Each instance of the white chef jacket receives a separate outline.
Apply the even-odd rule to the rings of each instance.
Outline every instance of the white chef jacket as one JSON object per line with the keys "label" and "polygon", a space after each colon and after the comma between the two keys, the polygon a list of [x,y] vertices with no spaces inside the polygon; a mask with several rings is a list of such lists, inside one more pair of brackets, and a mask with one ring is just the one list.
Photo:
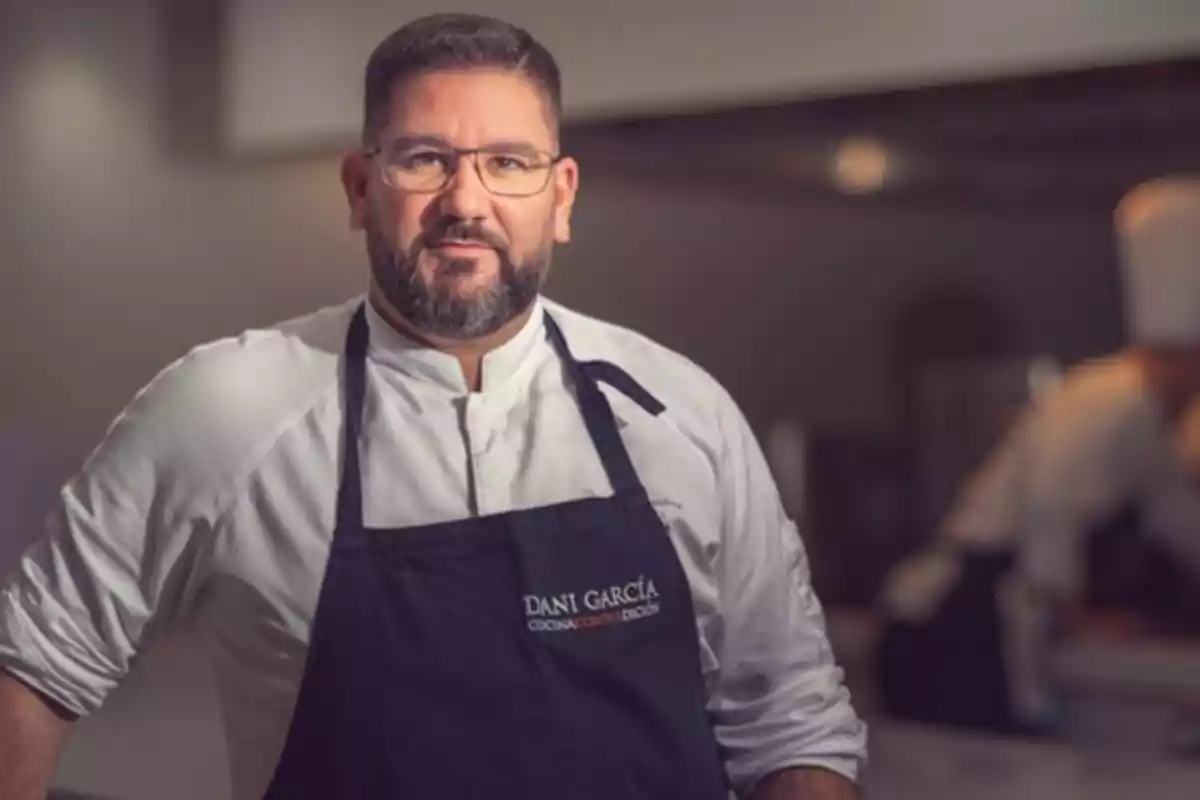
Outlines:
{"label": "white chef jacket", "polygon": [[[198,348],[165,370],[130,403],[80,473],[65,485],[45,537],[25,555],[0,598],[0,665],[74,712],[94,711],[125,674],[146,638],[186,615],[195,615],[210,650],[229,750],[234,798],[261,798],[280,755],[303,670],[312,619],[334,527],[342,413],[338,362],[356,301]],[[865,753],[865,726],[856,716],[831,653],[800,538],[784,511],[755,438],[729,394],[696,365],[633,332],[585,316],[542,298],[525,329],[482,361],[482,392],[469,392],[456,359],[406,340],[369,308],[368,398],[361,446],[365,520],[373,528],[402,528],[563,502],[612,493],[556,354],[544,335],[543,314],[553,313],[578,359],[609,361],[625,370],[667,407],[655,417],[617,390],[603,384],[639,476],[670,534],[691,587],[711,710],[734,785],[746,792],[762,777],[785,766],[816,765],[853,777]]]}
{"label": "white chef jacket", "polygon": [[1038,589],[1066,600],[1075,600],[1083,589],[1087,534],[1128,502],[1138,502],[1146,522],[1145,532],[1200,574],[1200,497],[1180,458],[1176,436],[1134,358],[1123,354],[1087,363],[1069,372],[1062,385],[1037,398],[979,472],[970,481],[943,526],[942,535],[949,541],[979,548],[1015,545],[1022,578]]}

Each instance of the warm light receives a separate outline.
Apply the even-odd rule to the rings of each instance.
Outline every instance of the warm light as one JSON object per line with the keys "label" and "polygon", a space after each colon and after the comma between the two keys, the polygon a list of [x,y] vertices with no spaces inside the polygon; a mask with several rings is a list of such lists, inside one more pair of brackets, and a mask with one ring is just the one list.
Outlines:
{"label": "warm light", "polygon": [[887,151],[879,141],[869,139],[848,139],[839,147],[833,161],[833,173],[835,181],[843,191],[853,194],[865,194],[875,192],[882,188],[887,176],[889,164]]}
{"label": "warm light", "polygon": [[89,129],[99,121],[106,119],[107,107],[112,100],[103,83],[87,62],[65,55],[50,55],[31,65],[18,83],[19,118],[27,120],[44,136],[80,137],[84,141],[95,133]]}
{"label": "warm light", "polygon": [[63,190],[112,192],[114,145],[126,144],[130,125],[123,116],[119,95],[89,61],[70,52],[49,52],[30,62],[16,77],[14,95],[18,136],[15,145],[21,152],[22,167],[36,171],[39,184],[63,186]]}

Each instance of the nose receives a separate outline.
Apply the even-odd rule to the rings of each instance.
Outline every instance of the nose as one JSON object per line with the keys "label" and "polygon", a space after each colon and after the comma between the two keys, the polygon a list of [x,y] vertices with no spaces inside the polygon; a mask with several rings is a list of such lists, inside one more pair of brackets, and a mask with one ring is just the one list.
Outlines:
{"label": "nose", "polygon": [[460,158],[456,170],[443,190],[440,200],[442,214],[461,219],[479,219],[487,216],[487,212],[490,202],[490,194],[484,186],[475,167],[473,156],[466,155]]}

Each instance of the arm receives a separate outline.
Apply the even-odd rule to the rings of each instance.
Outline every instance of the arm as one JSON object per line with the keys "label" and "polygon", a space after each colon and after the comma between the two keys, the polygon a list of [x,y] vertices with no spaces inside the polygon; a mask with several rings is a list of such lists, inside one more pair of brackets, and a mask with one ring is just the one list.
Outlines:
{"label": "arm", "polygon": [[13,571],[0,582],[0,800],[43,797],[59,749],[71,727],[68,719],[92,713],[127,673],[153,625],[169,622],[190,598],[195,551],[203,544],[204,521],[182,499],[172,467],[180,462],[164,459],[155,423],[144,414],[145,397],[115,424],[83,469],[62,488],[39,539],[24,553]]}
{"label": "arm", "polygon": [[752,796],[752,800],[858,800],[860,795],[856,784],[843,776],[833,772],[817,768],[795,768],[781,771],[770,776],[761,782]]}
{"label": "arm", "polygon": [[0,796],[6,800],[40,800],[46,796],[60,750],[71,728],[71,715],[42,697],[5,672],[0,671],[0,776],[5,776],[0,782]]}
{"label": "arm", "polygon": [[709,640],[719,662],[709,691],[716,735],[727,755],[728,770],[739,795],[756,800],[854,798],[853,781],[865,756],[865,728],[852,707],[827,639],[823,610],[811,584],[807,556],[794,524],[786,516],[773,480],[754,435],[731,399],[725,398],[719,413],[722,448],[718,463],[718,493],[722,509],[720,549],[713,563],[719,589],[720,635]]}

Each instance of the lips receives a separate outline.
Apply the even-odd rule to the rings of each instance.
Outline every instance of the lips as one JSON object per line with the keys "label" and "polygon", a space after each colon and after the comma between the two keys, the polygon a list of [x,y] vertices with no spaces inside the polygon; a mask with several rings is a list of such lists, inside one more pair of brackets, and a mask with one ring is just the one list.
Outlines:
{"label": "lips", "polygon": [[435,249],[492,249],[489,245],[476,241],[454,240],[443,240],[430,243],[430,248]]}

